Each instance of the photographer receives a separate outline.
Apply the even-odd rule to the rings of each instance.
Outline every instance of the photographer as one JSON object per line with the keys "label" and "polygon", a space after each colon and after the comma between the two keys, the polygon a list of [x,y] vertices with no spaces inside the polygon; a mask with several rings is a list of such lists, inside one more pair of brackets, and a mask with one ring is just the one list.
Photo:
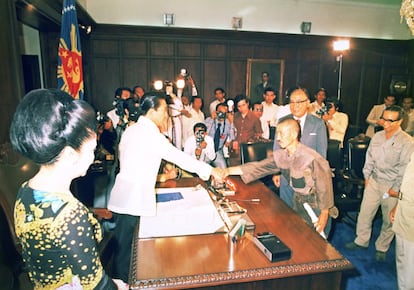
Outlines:
{"label": "photographer", "polygon": [[328,94],[326,89],[322,88],[319,88],[315,94],[314,97],[315,98],[314,102],[311,103],[309,107],[309,113],[310,113],[320,118],[321,118],[322,114],[320,113],[325,111],[323,110],[326,110],[325,104],[325,100],[328,98]]}
{"label": "photographer", "polygon": [[212,138],[207,135],[207,126],[203,123],[196,123],[193,128],[194,135],[188,138],[184,146],[184,152],[192,156],[201,161],[208,163],[212,162],[216,158],[216,154],[214,148],[214,142]]}
{"label": "photographer", "polygon": [[214,146],[216,153],[216,158],[213,162],[212,165],[221,168],[227,168],[227,163],[225,155],[226,150],[228,153],[228,148],[235,137],[235,131],[234,127],[232,123],[229,119],[233,115],[230,113],[228,113],[228,106],[226,102],[218,103],[211,117],[208,117],[205,122],[207,129],[207,133],[214,141]]}
{"label": "photographer", "polygon": [[131,94],[131,90],[129,88],[125,87],[121,87],[116,89],[115,93],[115,97],[113,103],[114,109],[110,110],[112,111],[107,112],[107,115],[112,121],[114,127],[116,130],[118,126],[125,127],[127,122],[128,118],[126,110],[126,106],[124,105],[124,101],[130,98]]}
{"label": "photographer", "polygon": [[127,117],[128,123],[127,125],[129,126],[133,124],[137,121],[139,112],[139,103],[140,101],[134,98],[130,98],[126,100],[125,99],[124,104],[123,104],[126,110]]}
{"label": "photographer", "polygon": [[335,99],[329,100],[328,98],[325,113],[323,113],[321,118],[325,121],[326,126],[328,130],[329,138],[331,140],[336,140],[341,141],[340,148],[343,148],[343,142],[344,138],[348,125],[348,115],[339,111],[340,106],[340,102]]}
{"label": "photographer", "polygon": [[112,121],[107,115],[103,115],[98,112],[97,117],[98,122],[97,137],[97,147],[95,151],[95,159],[103,161],[106,160],[106,155],[115,155],[115,148],[117,137],[117,135],[112,123]]}
{"label": "photographer", "polygon": [[190,99],[192,98],[190,97],[197,96],[198,94],[197,89],[195,85],[195,83],[192,77],[189,72],[185,69],[181,69],[179,75],[178,74],[177,80],[184,80],[185,84],[183,88],[178,88],[177,91],[177,95],[181,100],[181,96],[185,95],[186,96]]}

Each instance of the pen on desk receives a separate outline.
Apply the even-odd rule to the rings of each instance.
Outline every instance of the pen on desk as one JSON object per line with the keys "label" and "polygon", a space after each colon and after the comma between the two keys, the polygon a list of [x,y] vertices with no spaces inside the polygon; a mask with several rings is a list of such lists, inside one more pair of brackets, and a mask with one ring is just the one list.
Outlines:
{"label": "pen on desk", "polygon": [[243,214],[247,211],[239,210],[241,211],[229,211],[225,213],[229,214]]}
{"label": "pen on desk", "polygon": [[260,199],[259,198],[247,199],[241,199],[230,197],[228,197],[228,199],[237,201],[252,202],[260,202]]}

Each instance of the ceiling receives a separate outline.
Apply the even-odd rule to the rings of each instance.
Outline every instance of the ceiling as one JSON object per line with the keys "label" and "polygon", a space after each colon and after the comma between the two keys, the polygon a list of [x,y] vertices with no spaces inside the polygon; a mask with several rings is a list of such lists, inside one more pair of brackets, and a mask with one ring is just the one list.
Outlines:
{"label": "ceiling", "polygon": [[[322,2],[330,2],[335,3],[333,2],[344,3],[363,4],[383,5],[396,6],[400,6],[402,2],[402,0],[303,0],[303,1]],[[88,0],[84,0],[86,1]]]}
{"label": "ceiling", "polygon": [[[319,35],[332,35],[346,37],[375,38],[386,39],[412,39],[411,34],[406,24],[400,21],[399,12],[402,0],[254,0],[211,0],[207,1],[195,0],[191,1],[183,0],[166,1],[162,0],[122,0],[118,1],[108,0],[77,0],[78,5],[78,23],[86,25],[111,24],[165,27],[162,18],[164,13],[174,13],[176,17],[175,28],[220,29],[231,30],[231,18],[237,16],[243,18],[243,28],[239,30],[252,31],[301,34],[300,27],[302,21],[312,22],[312,31],[308,34]],[[46,31],[50,30],[59,31],[60,27],[61,9],[63,0],[16,0],[16,4],[19,20],[35,28]]]}

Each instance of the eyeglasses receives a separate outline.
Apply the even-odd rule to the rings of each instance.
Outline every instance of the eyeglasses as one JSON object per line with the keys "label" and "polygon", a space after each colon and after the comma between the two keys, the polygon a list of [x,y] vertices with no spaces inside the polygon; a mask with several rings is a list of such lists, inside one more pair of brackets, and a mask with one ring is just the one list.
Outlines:
{"label": "eyeglasses", "polygon": [[261,109],[255,108],[254,111],[259,112],[263,112],[263,109]]}
{"label": "eyeglasses", "polygon": [[386,119],[382,117],[379,119],[381,119],[385,122],[387,122],[392,123],[401,120],[399,119],[394,120],[392,119]]}
{"label": "eyeglasses", "polygon": [[294,105],[297,104],[302,104],[308,101],[308,99],[304,99],[306,100],[298,101],[290,101],[290,104]]}

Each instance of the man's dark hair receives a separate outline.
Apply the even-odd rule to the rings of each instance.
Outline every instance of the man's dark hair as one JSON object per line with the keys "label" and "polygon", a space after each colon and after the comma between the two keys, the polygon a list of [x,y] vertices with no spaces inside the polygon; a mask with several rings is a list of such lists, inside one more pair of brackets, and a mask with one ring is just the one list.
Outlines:
{"label": "man's dark hair", "polygon": [[132,89],[132,90],[135,94],[135,90],[138,88],[141,88],[144,92],[145,94],[145,90],[143,86],[139,85],[135,85]]}
{"label": "man's dark hair", "polygon": [[214,93],[216,93],[216,91],[220,91],[224,94],[225,94],[225,90],[223,88],[219,87],[218,87],[214,89]]}
{"label": "man's dark hair", "polygon": [[254,105],[262,105],[262,102],[261,101],[257,101],[252,104],[251,105],[251,106],[252,111],[254,109]]}
{"label": "man's dark hair", "polygon": [[268,87],[266,88],[265,88],[263,93],[264,95],[268,92],[273,92],[277,98],[277,93],[275,89],[272,87]]}
{"label": "man's dark hair", "polygon": [[197,128],[201,128],[202,129],[206,132],[207,132],[207,126],[203,123],[200,122],[196,123],[193,127],[193,132],[195,133]]}
{"label": "man's dark hair", "polygon": [[384,111],[387,111],[398,112],[398,120],[401,120],[403,116],[403,111],[402,107],[401,107],[397,105],[392,105],[388,107],[386,107]]}
{"label": "man's dark hair", "polygon": [[329,97],[328,92],[325,88],[322,87],[320,88],[315,92],[315,96],[320,92],[324,92],[327,99]]}
{"label": "man's dark hair", "polygon": [[249,98],[245,95],[244,94],[240,94],[235,97],[235,101],[234,101],[236,108],[237,106],[237,105],[240,101],[245,100],[248,105],[250,104]]}
{"label": "man's dark hair", "polygon": [[222,106],[228,108],[228,104],[225,102],[221,103],[218,103],[216,106],[216,112],[217,112],[219,107]]}
{"label": "man's dark hair", "polygon": [[125,87],[120,87],[116,89],[115,94],[115,98],[120,98],[122,94],[123,91],[127,91],[131,93],[132,93],[130,89],[131,88]]}
{"label": "man's dark hair", "polygon": [[326,99],[325,103],[327,104],[331,104],[331,102],[334,106],[336,110],[337,111],[341,111],[343,110],[343,106],[342,102],[335,98],[330,98]]}

